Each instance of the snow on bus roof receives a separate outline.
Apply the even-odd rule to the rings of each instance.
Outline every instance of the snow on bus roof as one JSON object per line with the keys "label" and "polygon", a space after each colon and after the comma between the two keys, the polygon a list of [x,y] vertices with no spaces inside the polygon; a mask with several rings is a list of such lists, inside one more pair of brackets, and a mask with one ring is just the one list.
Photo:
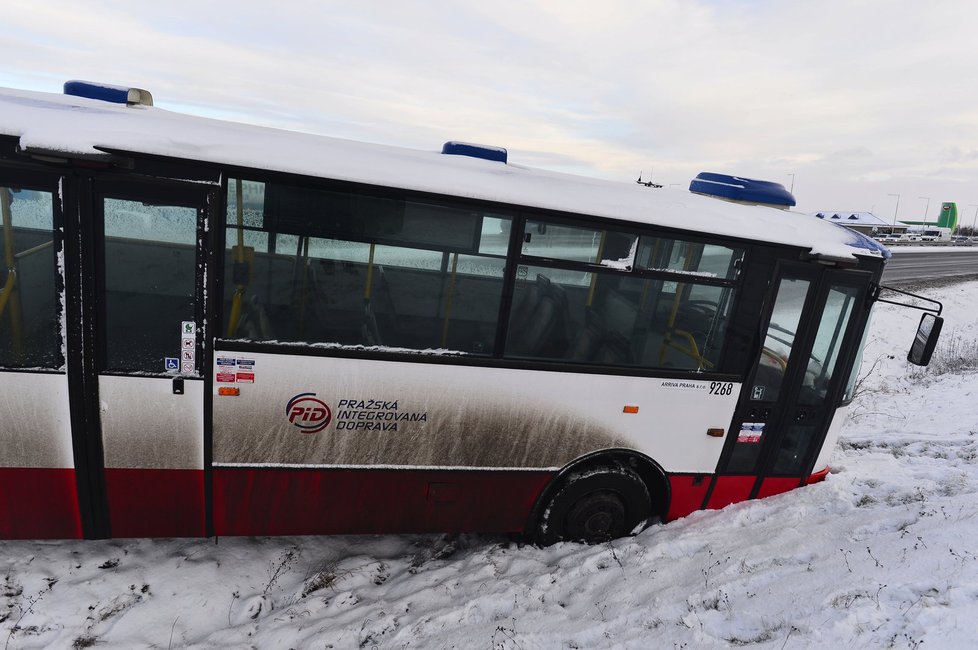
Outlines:
{"label": "snow on bus roof", "polygon": [[800,247],[822,257],[851,260],[856,255],[888,257],[886,249],[859,234],[811,216],[768,207],[740,205],[679,190],[653,189],[636,184],[593,179],[464,156],[371,144],[186,115],[151,106],[130,106],[74,96],[0,88],[0,135],[18,137],[22,150],[96,156],[107,150],[127,151],[272,171],[291,173],[604,217],[692,231]]}

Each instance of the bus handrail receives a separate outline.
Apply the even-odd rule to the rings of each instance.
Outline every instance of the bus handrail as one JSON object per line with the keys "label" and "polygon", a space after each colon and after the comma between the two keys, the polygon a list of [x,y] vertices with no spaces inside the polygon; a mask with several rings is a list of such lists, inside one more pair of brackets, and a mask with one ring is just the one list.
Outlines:
{"label": "bus handrail", "polygon": [[[665,348],[670,347],[692,358],[699,363],[701,368],[713,368],[715,364],[700,354],[695,338],[691,333],[684,330],[674,329],[666,333],[666,338],[662,352],[660,354],[660,363],[664,362]],[[683,346],[671,340],[673,334],[683,338],[689,343],[689,347]]]}
{"label": "bus handrail", "polygon": [[8,273],[4,285],[0,290],[0,316],[2,316],[8,300],[13,291],[13,287],[16,281],[17,272],[16,262],[24,258],[42,251],[53,246],[53,240],[51,240],[14,254],[13,255],[14,264],[7,268]]}
{"label": "bus handrail", "polygon": [[51,240],[35,246],[15,254],[14,256],[15,260],[19,260],[29,256],[53,246],[53,240]]}
{"label": "bus handrail", "polygon": [[0,288],[0,317],[2,317],[9,298],[13,291],[13,286],[16,279],[16,269],[12,268],[9,268],[7,277],[3,288]]}
{"label": "bus handrail", "polygon": [[243,295],[247,287],[245,280],[246,276],[241,269],[245,262],[243,211],[243,188],[241,179],[235,179],[237,230],[237,247],[234,246],[236,274],[241,276],[236,279],[240,280],[232,297],[227,332],[228,337],[232,338],[236,332],[241,315]]}

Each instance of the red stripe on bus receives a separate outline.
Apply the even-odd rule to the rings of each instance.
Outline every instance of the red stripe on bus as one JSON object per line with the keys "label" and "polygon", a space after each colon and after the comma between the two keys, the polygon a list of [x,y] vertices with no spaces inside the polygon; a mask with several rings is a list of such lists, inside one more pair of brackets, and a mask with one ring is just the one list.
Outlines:
{"label": "red stripe on bus", "polygon": [[803,481],[797,477],[791,478],[769,477],[764,479],[758,492],[757,498],[762,498],[779,494],[792,490],[800,486]]}
{"label": "red stripe on bus", "polygon": [[710,509],[719,509],[731,504],[747,500],[756,480],[757,476],[723,476],[717,478],[709,502],[705,508]]}
{"label": "red stripe on bus", "polygon": [[821,481],[825,479],[830,472],[830,467],[826,466],[826,467],[818,472],[812,474],[806,479],[806,484],[810,485]]}
{"label": "red stripe on bus", "polygon": [[538,496],[554,476],[553,472],[381,470],[317,470],[260,468],[236,469],[216,468],[213,472],[215,533],[219,535],[272,535],[419,532],[519,532],[523,530]]}
{"label": "red stripe on bus", "polygon": [[0,468],[0,539],[56,539],[81,538],[82,533],[77,494],[76,478],[74,469],[49,468]]}
{"label": "red stripe on bus", "polygon": [[112,537],[184,537],[203,536],[205,532],[204,493],[204,475],[202,470],[154,469],[131,469],[105,468],[105,478]]}
{"label": "red stripe on bus", "polygon": [[[693,512],[701,509],[705,496],[710,484],[711,476],[695,475],[669,475],[671,498],[666,520],[671,521],[688,515]],[[694,485],[697,476],[700,476],[700,485]]]}

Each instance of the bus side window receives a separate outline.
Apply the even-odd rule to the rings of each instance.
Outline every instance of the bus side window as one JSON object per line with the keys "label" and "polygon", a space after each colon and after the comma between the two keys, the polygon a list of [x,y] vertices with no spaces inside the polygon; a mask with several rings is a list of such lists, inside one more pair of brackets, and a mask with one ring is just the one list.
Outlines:
{"label": "bus side window", "polygon": [[50,192],[11,187],[0,182],[0,253],[3,257],[0,273],[0,366],[54,368],[61,367],[60,324],[59,318],[60,306],[57,290],[53,224],[53,198]]}
{"label": "bus side window", "polygon": [[506,355],[511,357],[546,359],[598,365],[619,365],[690,370],[713,370],[718,362],[725,338],[733,291],[731,287],[667,281],[608,273],[579,271],[544,266],[519,265],[507,338]]}
{"label": "bus side window", "polygon": [[477,354],[492,354],[511,220],[510,216],[475,212],[463,206],[442,205],[346,192],[300,188],[231,179],[229,184],[224,335],[228,337],[258,341],[374,346],[405,350],[446,350]]}

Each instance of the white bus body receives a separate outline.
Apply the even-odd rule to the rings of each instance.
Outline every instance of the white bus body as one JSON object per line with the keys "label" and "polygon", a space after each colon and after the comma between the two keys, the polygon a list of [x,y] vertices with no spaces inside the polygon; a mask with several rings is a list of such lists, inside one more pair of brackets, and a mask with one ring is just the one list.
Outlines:
{"label": "white bus body", "polygon": [[[675,191],[593,180],[508,165],[505,150],[448,142],[443,152],[405,150],[190,117],[151,106],[148,92],[70,82],[66,95],[0,90],[0,232],[6,275],[0,278],[0,456],[0,536],[8,538],[340,533],[402,531],[490,531],[518,533],[537,541],[608,538],[647,524],[799,487],[822,477],[848,400],[872,300],[888,253],[870,239],[810,216]],[[729,176],[725,199],[756,204],[757,182]]]}

